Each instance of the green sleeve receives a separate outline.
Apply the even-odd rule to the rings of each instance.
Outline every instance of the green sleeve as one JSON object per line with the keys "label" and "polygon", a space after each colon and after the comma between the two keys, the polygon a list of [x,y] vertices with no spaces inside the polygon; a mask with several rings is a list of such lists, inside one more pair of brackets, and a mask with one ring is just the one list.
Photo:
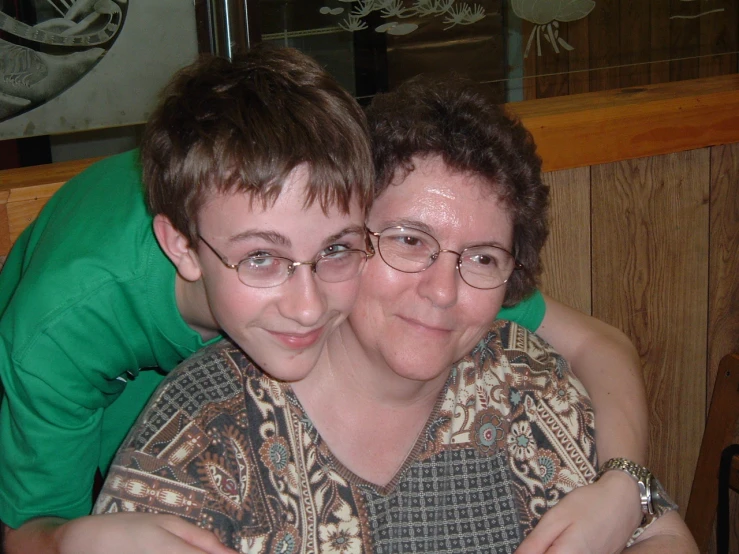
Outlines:
{"label": "green sleeve", "polygon": [[502,307],[497,316],[497,319],[503,319],[512,321],[518,324],[532,332],[536,332],[543,320],[546,310],[546,304],[542,293],[537,289],[533,294],[512,307]]}
{"label": "green sleeve", "polygon": [[89,514],[94,470],[106,467],[156,383],[157,372],[142,369],[160,367],[167,371],[203,345],[200,335],[186,325],[177,308],[175,292],[175,268],[163,254],[151,230],[151,217],[146,211],[136,151],[101,160],[58,190],[11,251],[0,275],[0,381],[5,389],[0,405],[0,520],[14,528],[31,518],[46,515],[73,518]]}

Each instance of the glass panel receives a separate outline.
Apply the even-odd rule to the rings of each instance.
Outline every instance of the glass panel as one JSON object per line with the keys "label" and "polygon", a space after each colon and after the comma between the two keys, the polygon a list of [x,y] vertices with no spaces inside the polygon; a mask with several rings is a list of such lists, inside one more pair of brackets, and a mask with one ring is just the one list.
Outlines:
{"label": "glass panel", "polygon": [[154,104],[158,93],[175,70],[193,60],[198,52],[194,2],[178,0],[0,0],[0,139],[60,133],[143,123]]}
{"label": "glass panel", "polygon": [[[658,83],[737,73],[737,37],[739,29],[739,2],[731,0],[581,0],[570,4],[579,4],[582,11],[570,13],[539,13],[532,7],[546,3],[526,2],[513,2],[513,10],[522,18],[523,74],[527,77],[519,96],[529,99]],[[521,10],[520,4],[529,4],[533,9]]]}
{"label": "glass panel", "polygon": [[496,87],[502,95],[505,89],[503,82],[506,76],[505,46],[501,0],[481,0],[474,4],[449,0],[278,0],[261,0],[260,7],[262,40],[297,47],[311,54],[329,68],[345,86],[361,99],[367,99],[379,91],[390,89],[403,80],[420,72],[452,70],[471,75],[481,80],[499,83]]}
{"label": "glass panel", "polygon": [[481,0],[468,2],[455,0],[258,0],[262,40],[297,47],[315,56],[335,74],[344,85],[364,101],[377,91],[388,90],[404,79],[419,72],[454,70],[490,84],[500,101],[513,101],[736,73],[739,26],[739,3],[735,0]]}

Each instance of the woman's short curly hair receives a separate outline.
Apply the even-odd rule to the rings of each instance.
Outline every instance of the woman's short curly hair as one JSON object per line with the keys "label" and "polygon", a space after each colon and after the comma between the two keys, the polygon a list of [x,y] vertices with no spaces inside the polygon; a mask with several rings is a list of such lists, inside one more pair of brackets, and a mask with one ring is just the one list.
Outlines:
{"label": "woman's short curly hair", "polygon": [[513,254],[523,266],[523,270],[515,271],[508,282],[504,304],[510,307],[532,293],[537,285],[541,270],[540,252],[548,234],[548,211],[549,189],[541,180],[541,163],[532,136],[517,119],[491,100],[482,85],[459,77],[435,77],[422,75],[406,81],[393,91],[375,96],[367,111],[373,148],[376,177],[376,198],[390,185],[401,182],[414,168],[413,158],[439,155],[450,169],[482,177],[510,212],[513,223]]}

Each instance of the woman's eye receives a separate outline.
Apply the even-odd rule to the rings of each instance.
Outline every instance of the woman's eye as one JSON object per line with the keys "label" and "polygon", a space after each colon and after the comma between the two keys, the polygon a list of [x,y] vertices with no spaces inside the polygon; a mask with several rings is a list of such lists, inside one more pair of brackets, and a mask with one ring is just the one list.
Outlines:
{"label": "woman's eye", "polygon": [[476,255],[471,258],[471,261],[478,265],[488,266],[493,265],[498,265],[496,260],[493,257],[484,255]]}
{"label": "woman's eye", "polygon": [[401,235],[397,235],[389,237],[392,242],[399,247],[414,248],[424,245],[423,241],[417,237],[410,235]]}

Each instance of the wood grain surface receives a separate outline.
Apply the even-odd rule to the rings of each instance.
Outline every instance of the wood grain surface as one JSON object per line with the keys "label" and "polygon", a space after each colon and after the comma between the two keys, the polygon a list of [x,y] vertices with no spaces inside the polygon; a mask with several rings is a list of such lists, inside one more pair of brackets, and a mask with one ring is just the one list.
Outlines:
{"label": "wood grain surface", "polygon": [[642,359],[650,408],[650,466],[680,505],[684,513],[703,428],[701,415],[705,414],[707,301],[708,295],[708,249],[710,153],[708,149],[693,151],[592,167],[593,315],[625,331],[633,341]]}
{"label": "wood grain surface", "polygon": [[[708,348],[707,401],[710,402],[710,393],[713,389],[718,365],[723,356],[732,352],[739,352],[739,144],[713,147],[711,159],[711,187],[710,232],[711,250],[709,274]],[[731,527],[730,554],[739,554],[739,524]],[[731,499],[732,521],[739,522],[739,495],[732,494]],[[712,535],[711,552],[715,552],[715,535]],[[739,444],[739,432],[735,432],[733,442]]]}
{"label": "wood grain surface", "polygon": [[591,247],[590,224],[590,168],[578,168],[543,174],[545,183],[550,186],[551,205],[550,210],[550,234],[542,254],[544,266],[541,288],[547,294],[587,314],[591,314],[591,266],[590,251]]}
{"label": "wood grain surface", "polygon": [[82,171],[99,158],[87,159],[0,171],[0,257],[4,258],[8,254],[11,245],[26,226],[31,223],[43,206],[58,188],[68,180]]}
{"label": "wood grain surface", "polygon": [[518,116],[534,136],[546,171],[585,166],[701,148],[714,145],[739,142],[739,74],[677,83],[669,83],[644,87],[512,103],[506,106]]}

